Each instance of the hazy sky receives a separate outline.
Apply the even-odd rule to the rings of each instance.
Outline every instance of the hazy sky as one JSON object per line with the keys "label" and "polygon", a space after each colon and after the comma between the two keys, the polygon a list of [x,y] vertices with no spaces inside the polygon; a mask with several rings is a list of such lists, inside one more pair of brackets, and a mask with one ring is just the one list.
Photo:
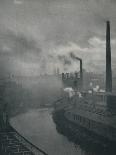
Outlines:
{"label": "hazy sky", "polygon": [[112,51],[112,67],[116,69],[116,4],[116,0],[0,0],[0,67],[1,73],[10,73],[21,75],[36,75],[42,71],[53,72],[54,67],[58,67],[62,70],[69,71],[73,71],[77,69],[79,64],[70,57],[70,52],[72,52],[77,56],[83,59],[84,68],[90,71],[96,71],[98,72],[105,71],[105,34],[106,28],[105,21],[110,19],[111,23]]}

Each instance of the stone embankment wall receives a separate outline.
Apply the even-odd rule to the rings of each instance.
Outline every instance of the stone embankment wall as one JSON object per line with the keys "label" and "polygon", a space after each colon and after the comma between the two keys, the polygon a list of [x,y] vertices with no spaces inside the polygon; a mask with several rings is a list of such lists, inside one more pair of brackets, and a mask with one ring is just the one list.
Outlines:
{"label": "stone embankment wall", "polygon": [[46,153],[42,150],[38,148],[34,145],[31,143],[21,135],[14,129],[11,127],[10,131],[5,131],[0,132],[0,150],[2,155],[47,155],[47,153]]}
{"label": "stone embankment wall", "polygon": [[[85,128],[91,132],[93,132],[100,136],[101,136],[108,139],[108,140],[115,141],[116,141],[116,128],[114,128],[114,127],[110,125],[105,123],[105,121],[104,121],[104,122],[99,119],[99,122],[89,118],[89,117],[84,114],[82,117],[80,114],[76,113],[77,114],[70,112],[65,112],[64,116],[65,116],[66,119],[80,126]],[[96,117],[97,118],[103,117],[104,119],[105,120],[106,120],[107,117],[105,116],[100,115],[96,114],[96,116],[94,111],[94,114]]]}

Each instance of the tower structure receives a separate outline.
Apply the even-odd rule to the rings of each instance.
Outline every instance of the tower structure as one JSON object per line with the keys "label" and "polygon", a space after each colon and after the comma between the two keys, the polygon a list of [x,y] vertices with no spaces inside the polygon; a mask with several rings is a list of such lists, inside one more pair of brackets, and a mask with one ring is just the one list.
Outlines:
{"label": "tower structure", "polygon": [[112,76],[111,61],[111,52],[110,37],[110,23],[108,20],[106,23],[106,92],[112,92]]}
{"label": "tower structure", "polygon": [[81,85],[81,89],[83,89],[83,70],[82,63],[82,59],[80,59],[80,78],[81,82],[80,80]]}

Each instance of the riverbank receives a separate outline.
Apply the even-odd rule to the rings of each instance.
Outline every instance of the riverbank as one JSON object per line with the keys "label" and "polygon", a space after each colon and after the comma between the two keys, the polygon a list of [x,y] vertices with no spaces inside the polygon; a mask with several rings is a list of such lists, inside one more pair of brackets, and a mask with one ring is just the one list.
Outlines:
{"label": "riverbank", "polygon": [[76,144],[79,144],[82,148],[84,150],[87,152],[92,152],[96,155],[114,155],[116,151],[116,147],[115,149],[116,144],[103,137],[97,135],[89,131],[84,128],[77,125],[67,120],[64,115],[64,111],[62,110],[58,110],[60,111],[54,111],[53,114],[53,119],[56,124],[56,129],[57,127],[58,132],[66,136],[68,139]]}
{"label": "riverbank", "polygon": [[0,151],[1,155],[47,155],[44,151],[38,148],[30,142],[17,132],[14,128],[9,125],[7,129],[4,131],[0,132]]}
{"label": "riverbank", "polygon": [[56,125],[53,120],[52,115],[53,109],[49,108],[45,108],[41,109],[33,109],[24,114],[17,115],[17,116],[12,118],[11,121],[10,120],[12,126],[22,135],[32,143],[43,150],[49,155],[88,155],[88,154],[81,149],[79,145],[76,145],[68,140],[67,137],[66,137],[59,133],[56,129]]}

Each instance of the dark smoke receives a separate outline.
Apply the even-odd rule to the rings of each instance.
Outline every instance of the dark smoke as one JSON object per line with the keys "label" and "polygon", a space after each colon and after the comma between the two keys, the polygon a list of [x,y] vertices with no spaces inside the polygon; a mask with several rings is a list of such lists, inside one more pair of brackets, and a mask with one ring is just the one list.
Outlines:
{"label": "dark smoke", "polygon": [[71,51],[69,54],[72,59],[75,60],[79,60],[80,61],[82,59],[78,57],[73,53]]}
{"label": "dark smoke", "polygon": [[64,55],[58,55],[58,61],[59,59],[62,64],[63,62],[63,65],[71,65],[71,60],[67,57]]}

